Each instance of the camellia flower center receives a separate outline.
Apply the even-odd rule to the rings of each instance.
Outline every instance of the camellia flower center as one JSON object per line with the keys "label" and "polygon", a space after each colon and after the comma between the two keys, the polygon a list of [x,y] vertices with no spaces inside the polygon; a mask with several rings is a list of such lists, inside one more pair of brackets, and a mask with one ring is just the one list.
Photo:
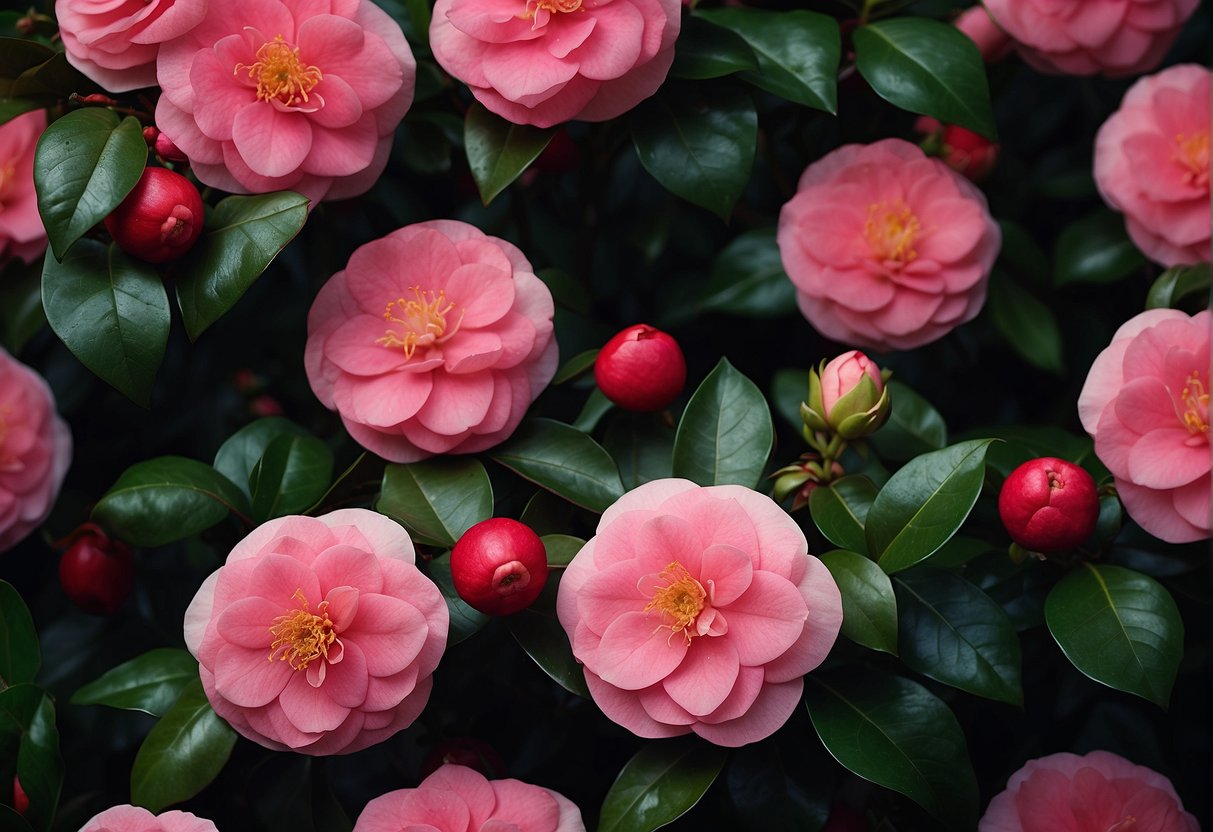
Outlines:
{"label": "camellia flower center", "polygon": [[430,291],[423,292],[419,287],[413,286],[413,299],[399,298],[387,304],[384,319],[395,325],[375,342],[390,348],[401,348],[407,358],[412,358],[418,348],[424,348],[447,341],[458,331],[463,319],[463,311],[452,326],[448,326],[448,317],[456,305],[448,301],[444,292],[440,291],[436,294]]}
{"label": "camellia flower center", "polygon": [[668,616],[672,633],[683,632],[689,641],[696,633],[689,628],[703,609],[706,596],[703,586],[678,562],[670,562],[660,574],[660,578],[666,582],[664,586],[657,586],[650,600],[644,608],[645,612],[657,610]]}
{"label": "camellia flower center", "polygon": [[311,613],[308,601],[300,588],[293,596],[301,605],[300,609],[275,618],[273,624],[269,629],[275,640],[270,645],[269,662],[278,659],[287,662],[296,671],[305,670],[311,662],[328,657],[329,648],[336,639],[335,625],[328,616],[329,601],[322,601],[318,606],[316,613]]}
{"label": "camellia flower center", "polygon": [[1186,169],[1182,179],[1186,184],[1201,188],[1208,188],[1210,169],[1210,134],[1208,130],[1191,135],[1180,134],[1175,137],[1176,150],[1173,159]]}
{"label": "camellia flower center", "polygon": [[304,65],[300,58],[298,49],[285,41],[280,33],[274,39],[263,44],[256,52],[256,61],[250,65],[239,63],[235,66],[234,74],[246,69],[250,79],[257,81],[257,98],[265,101],[276,100],[287,107],[309,102],[309,93],[323,78],[321,70],[313,65]]}
{"label": "camellia flower center", "polygon": [[1194,370],[1187,379],[1181,393],[1181,401],[1185,408],[1180,418],[1189,433],[1198,437],[1207,437],[1209,430],[1208,405],[1210,396],[1202,381],[1198,370]]}
{"label": "camellia flower center", "polygon": [[897,263],[904,265],[913,261],[918,256],[913,244],[921,229],[921,224],[910,208],[899,199],[890,206],[883,202],[870,204],[868,208],[868,215],[865,225],[865,232],[872,254],[880,261]]}
{"label": "camellia flower center", "polygon": [[552,14],[562,14],[580,11],[585,11],[582,7],[583,0],[526,0],[524,10],[518,17],[528,20],[533,20],[533,29],[538,29],[547,24]]}

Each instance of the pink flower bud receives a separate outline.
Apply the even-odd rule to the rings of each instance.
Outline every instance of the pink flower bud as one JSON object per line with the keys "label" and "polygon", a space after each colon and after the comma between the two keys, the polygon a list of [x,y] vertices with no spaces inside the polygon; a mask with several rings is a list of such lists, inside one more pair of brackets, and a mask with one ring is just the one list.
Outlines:
{"label": "pink flower bud", "polygon": [[150,147],[154,147],[158,136],[160,135],[160,131],[154,126],[148,126],[142,129],[142,134],[146,144]]}
{"label": "pink flower bud", "polygon": [[188,161],[186,154],[179,149],[164,133],[160,133],[156,136],[154,147],[157,154],[161,159],[167,162],[179,163],[183,163]]}
{"label": "pink flower bud", "polygon": [[953,24],[976,44],[984,60],[988,63],[996,62],[1006,57],[1013,47],[1013,41],[1009,35],[995,23],[983,6],[979,4],[962,13]]}
{"label": "pink flower bud", "polygon": [[1004,526],[1013,540],[1025,549],[1038,552],[1056,552],[1074,548],[1084,542],[1094,531],[1099,512],[1099,502],[1094,479],[1082,468],[1065,460],[1049,457],[1042,457],[1025,462],[1008,476],[999,494],[999,512]]}
{"label": "pink flower bud", "polygon": [[203,203],[195,186],[182,175],[164,168],[148,167],[134,188],[112,213],[105,218],[105,226],[118,245],[127,253],[151,263],[162,263],[185,254],[195,243],[202,231],[204,219]]}
{"label": "pink flower bud", "polygon": [[97,615],[111,615],[117,611],[130,593],[133,584],[134,566],[131,549],[124,542],[108,537],[101,528],[91,523],[85,523],[69,536],[70,546],[60,559],[59,570],[60,581],[65,594],[75,605],[86,612]]}
{"label": "pink flower bud", "polygon": [[828,363],[821,372],[823,415],[829,420],[837,402],[858,387],[862,379],[866,376],[872,380],[878,397],[884,387],[879,368],[863,352],[852,350],[837,357]]}
{"label": "pink flower bud", "polygon": [[999,145],[968,129],[954,125],[948,125],[944,128],[943,137],[942,158],[949,166],[976,183],[984,178],[994,166],[997,161],[1000,150]]}
{"label": "pink flower bud", "polygon": [[852,350],[810,372],[809,399],[800,406],[806,439],[813,445],[812,435],[821,432],[835,433],[844,440],[856,439],[872,434],[886,422],[892,406],[880,368],[861,352]]}
{"label": "pink flower bud", "polygon": [[598,386],[610,401],[626,410],[645,412],[660,410],[674,401],[683,388],[686,376],[686,366],[683,354],[678,344],[670,335],[646,324],[637,324],[625,329],[610,339],[600,352],[595,362],[594,373]]}
{"label": "pink flower bud", "polygon": [[451,553],[450,562],[454,586],[460,597],[476,610],[491,615],[508,615],[530,606],[542,591],[548,575],[547,555],[542,541],[528,526],[508,518],[492,518],[473,525],[461,536]]}

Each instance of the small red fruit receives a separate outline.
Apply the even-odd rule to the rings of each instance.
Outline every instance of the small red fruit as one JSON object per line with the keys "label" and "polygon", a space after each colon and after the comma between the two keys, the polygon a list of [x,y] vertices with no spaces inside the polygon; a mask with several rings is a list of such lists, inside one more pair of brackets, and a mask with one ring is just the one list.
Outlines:
{"label": "small red fruit", "polygon": [[540,538],[526,525],[508,518],[491,518],[470,527],[457,542],[451,554],[451,567],[454,586],[460,597],[478,611],[491,615],[507,615],[525,608],[534,602],[542,590],[548,575],[546,550]]}
{"label": "small red fruit", "polygon": [[20,815],[25,816],[29,808],[30,802],[29,798],[22,786],[18,777],[14,774],[13,783],[13,809]]}
{"label": "small red fruit", "polygon": [[162,263],[185,254],[194,244],[202,231],[204,219],[203,203],[195,186],[182,175],[164,168],[148,167],[134,188],[104,221],[106,228],[123,251],[151,263]]}
{"label": "small red fruit", "polygon": [[954,125],[946,125],[943,134],[943,151],[942,156],[947,164],[974,182],[978,182],[985,178],[996,164],[1000,151],[999,145],[968,129]]}
{"label": "small red fruit", "polygon": [[1023,548],[1038,552],[1056,552],[1074,548],[1084,542],[1094,531],[1099,512],[1099,501],[1094,480],[1083,468],[1067,461],[1050,457],[1043,457],[1024,462],[1008,476],[999,494],[999,512],[1003,523],[1012,539]]}
{"label": "small red fruit", "polygon": [[59,561],[59,576],[64,592],[73,603],[86,612],[98,615],[112,615],[122,605],[132,589],[134,568],[132,550],[124,542],[108,537],[101,528],[91,523],[85,523],[69,536],[70,546]]}
{"label": "small red fruit", "polygon": [[686,380],[686,366],[683,354],[678,344],[670,335],[646,324],[637,324],[623,330],[608,341],[596,358],[594,371],[595,379],[603,394],[616,405],[626,410],[645,412],[663,409],[674,401],[682,390]]}

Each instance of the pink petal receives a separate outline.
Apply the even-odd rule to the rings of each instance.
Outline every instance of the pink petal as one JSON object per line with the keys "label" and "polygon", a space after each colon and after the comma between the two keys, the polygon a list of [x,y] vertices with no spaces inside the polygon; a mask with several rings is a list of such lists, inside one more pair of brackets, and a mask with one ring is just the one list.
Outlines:
{"label": "pink petal", "polygon": [[443,361],[447,372],[458,374],[478,372],[496,366],[502,351],[502,341],[494,332],[475,331],[461,332],[450,341],[442,345]]}
{"label": "pink petal", "polygon": [[498,817],[505,823],[511,824],[506,829],[554,830],[561,814],[559,806],[553,797],[545,790],[537,786],[510,779],[491,781],[490,785],[497,799]]}
{"label": "pink petal", "polygon": [[639,697],[635,691],[623,690],[605,682],[587,669],[585,672],[586,682],[594,701],[608,718],[640,737],[649,738],[661,738],[677,736],[689,733],[690,727],[683,725],[674,725],[661,723],[649,716],[641,705]]}
{"label": "pink petal", "polygon": [[[347,586],[354,587],[364,593],[376,593],[382,589],[382,575],[377,556],[361,548],[340,544],[325,550],[317,557],[312,566],[320,585],[322,594],[327,595],[334,587]],[[349,622],[343,622],[343,626]]]}
{"label": "pink petal", "polygon": [[641,54],[642,36],[646,21],[640,10],[630,3],[616,2],[597,7],[593,13],[596,27],[583,44],[572,53],[572,60],[577,62],[579,74],[594,80],[609,80],[623,76],[636,65]]}
{"label": "pink petal", "polygon": [[686,638],[681,634],[675,634],[666,628],[655,626],[652,618],[642,612],[629,612],[621,616],[606,629],[593,662],[594,668],[604,682],[628,690],[638,690],[662,680],[678,666],[687,652]]}
{"label": "pink petal", "polygon": [[377,343],[378,339],[385,337],[388,327],[382,315],[378,316],[364,314],[350,317],[324,340],[324,356],[346,372],[360,376],[377,376],[399,368],[409,362],[402,349]]}
{"label": "pink petal", "polygon": [[304,171],[319,176],[350,176],[365,169],[373,162],[379,142],[374,126],[374,114],[365,112],[354,123],[342,126],[327,127],[317,124],[311,131],[311,141],[306,158],[301,165]]}
{"label": "pink petal", "polygon": [[[576,598],[576,614],[589,629],[601,636],[613,622],[626,613],[642,610],[648,599],[637,587],[637,569],[634,562],[621,562],[589,575],[577,591]],[[570,577],[567,570],[561,581],[562,596],[571,591],[565,589],[565,583]]]}
{"label": "pink petal", "polygon": [[758,666],[777,658],[793,645],[801,633],[808,614],[807,606],[800,592],[786,579],[770,573],[759,571],[754,573],[751,585],[741,596],[724,610],[730,625],[728,638],[736,647],[741,663],[747,666]]}
{"label": "pink petal", "polygon": [[639,691],[639,701],[646,714],[659,723],[676,726],[689,726],[697,722],[697,717],[693,715],[674,701],[661,683],[659,683]]}
{"label": "pink petal", "polygon": [[634,510],[652,510],[660,508],[673,496],[684,492],[696,490],[701,487],[688,480],[671,478],[650,481],[626,493],[603,513],[596,530],[600,534],[612,524],[620,514]]}
{"label": "pink petal", "polygon": [[345,708],[357,708],[365,702],[368,691],[368,663],[360,646],[352,641],[343,642],[341,662],[325,662],[327,669],[326,678],[318,690],[338,706]]}
{"label": "pink petal", "polygon": [[421,425],[436,433],[449,436],[460,434],[477,425],[485,417],[494,392],[494,383],[490,374],[482,373],[467,375],[448,375],[444,373],[437,373],[432,376],[433,387],[425,404],[417,413],[417,418]]}
{"label": "pink petal", "polygon": [[367,672],[376,677],[391,676],[404,670],[418,657],[429,635],[429,628],[426,619],[416,607],[399,598],[377,594],[362,595],[359,614],[347,637],[359,646],[366,659]]}
{"label": "pink petal", "polygon": [[271,106],[248,106],[238,112],[232,124],[232,141],[241,158],[255,174],[266,177],[283,177],[296,171],[307,157],[312,145],[312,128],[305,116],[298,113],[283,113]]}
{"label": "pink petal", "polygon": [[299,592],[313,604],[317,603],[323,598],[315,573],[308,567],[293,558],[280,555],[269,554],[261,558],[254,567],[249,580],[249,591],[279,605],[284,609],[294,610],[300,608],[300,603],[295,596]]}
{"label": "pink petal", "polygon": [[[381,514],[366,509],[352,508],[329,512],[318,519],[331,529],[337,542],[368,548],[380,558],[389,558],[412,565],[415,561],[415,550],[407,532],[395,521]],[[381,561],[380,565],[386,583],[390,580],[389,576],[396,567]]]}
{"label": "pink petal", "polygon": [[666,691],[676,703],[695,716],[709,715],[719,707],[732,691],[738,677],[739,665],[737,650],[727,638],[698,637],[693,640],[682,663],[664,679],[663,685]]}
{"label": "pink petal", "polygon": [[334,399],[339,409],[354,419],[373,427],[391,427],[413,417],[425,404],[431,394],[434,379],[430,373],[418,374],[403,372],[392,372],[373,378],[356,378],[344,375],[339,377],[334,388]]}
{"label": "pink petal", "polygon": [[534,106],[527,99],[551,95],[577,75],[578,64],[573,60],[561,60],[554,57],[543,48],[530,41],[495,45],[491,50],[492,60],[484,62],[483,71],[488,84],[497,92],[509,100]]}
{"label": "pink petal", "polygon": [[457,311],[452,313],[462,318],[462,327],[474,328],[483,327],[496,321],[510,309],[515,297],[515,286],[510,273],[489,265],[475,263],[461,266],[450,273],[443,286],[450,301],[457,305]]}
{"label": "pink petal", "polygon": [[746,712],[738,718],[714,724],[702,721],[693,726],[695,733],[712,743],[728,747],[739,747],[768,737],[784,725],[800,702],[803,690],[803,678],[780,684],[764,684],[757,698]]}
{"label": "pink petal", "polygon": [[419,789],[441,789],[458,795],[466,804],[470,813],[469,828],[478,829],[490,818],[497,803],[493,785],[480,773],[463,765],[448,764],[440,767],[422,781]]}
{"label": "pink petal", "polygon": [[308,683],[304,673],[294,672],[290,679],[278,698],[278,704],[287,720],[300,731],[307,733],[317,733],[335,730],[349,715],[351,709],[338,704],[323,692],[323,688],[314,688]]}
{"label": "pink petal", "polygon": [[[310,115],[313,125],[330,129],[349,127],[355,124],[363,117],[364,109],[362,104],[353,88],[339,76],[326,74],[323,80],[313,92],[323,100],[323,106]],[[372,126],[374,122],[366,122],[362,129]],[[372,137],[377,138],[371,129]],[[365,167],[365,162],[359,167]]]}
{"label": "pink petal", "polygon": [[735,547],[724,544],[715,544],[704,550],[699,575],[700,582],[708,592],[711,603],[717,607],[722,607],[732,602],[748,588],[752,580],[753,566],[750,555]]}
{"label": "pink petal", "polygon": [[264,598],[254,596],[240,599],[228,606],[221,612],[216,621],[216,628],[220,637],[231,644],[246,648],[261,650],[267,655],[274,637],[270,631],[275,619],[290,611]]}
{"label": "pink petal", "polygon": [[1210,449],[1207,441],[1192,445],[1186,444],[1192,437],[1187,430],[1176,427],[1153,430],[1135,441],[1128,455],[1128,477],[1137,485],[1158,489],[1171,489],[1185,485],[1201,477],[1208,477],[1210,470]]}
{"label": "pink petal", "polygon": [[262,649],[254,650],[226,643],[218,649],[214,664],[214,684],[218,694],[239,708],[257,708],[272,702],[295,676],[303,677],[284,661],[270,660],[268,646]]}
{"label": "pink petal", "polygon": [[[680,517],[670,514],[661,514],[642,524],[636,532],[635,549],[637,553],[636,567],[640,573],[660,574],[672,563],[679,563],[693,577],[698,578],[701,571],[701,558],[704,547],[697,529],[690,523]],[[651,598],[651,590],[641,589],[649,592]]]}

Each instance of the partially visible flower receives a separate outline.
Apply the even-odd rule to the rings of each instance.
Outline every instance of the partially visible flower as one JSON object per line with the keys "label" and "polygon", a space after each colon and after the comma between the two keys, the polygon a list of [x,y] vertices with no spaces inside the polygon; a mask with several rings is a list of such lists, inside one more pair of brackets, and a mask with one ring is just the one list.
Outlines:
{"label": "partially visible flower", "polygon": [[50,512],[72,459],[72,439],[66,424],[55,411],[55,403],[50,388],[42,377],[0,348],[0,552],[10,549],[42,523]]}
{"label": "partially visible flower", "polygon": [[38,210],[33,174],[34,155],[37,142],[47,125],[46,110],[35,110],[19,116],[0,126],[0,266],[15,256],[30,264],[40,257],[47,247],[47,235]]}
{"label": "partially visible flower", "polygon": [[505,440],[517,427],[529,406],[554,376],[558,357],[552,322],[554,307],[550,292],[519,249],[466,223],[444,220],[409,225],[355,250],[346,268],[333,276],[317,295],[309,314],[305,363],[310,386],[325,406],[339,411],[350,436],[369,450],[395,462],[413,462],[436,454],[480,452]]}
{"label": "partially visible flower", "polygon": [[213,822],[188,812],[174,810],[155,815],[143,808],[127,804],[110,808],[93,817],[85,823],[79,832],[219,832]]}
{"label": "partially visible flower", "polygon": [[878,350],[909,349],[934,341],[975,316],[984,303],[989,275],[1002,238],[979,189],[939,160],[926,157],[918,147],[901,139],[888,139],[869,145],[844,145],[810,165],[801,176],[797,194],[781,209],[777,239],[783,264],[797,290],[800,309],[816,329],[833,340]]}
{"label": "partially visible flower", "polygon": [[415,788],[396,790],[371,800],[356,820],[354,832],[398,832],[404,830],[436,832],[585,832],[584,822],[576,805],[557,792],[513,779],[488,780],[480,773],[461,765],[446,764],[428,776]]}
{"label": "partially visible flower", "polygon": [[992,19],[984,6],[979,3],[963,12],[954,20],[954,25],[974,42],[978,48],[984,61],[991,64],[1006,57],[1013,47],[1013,40]]}
{"label": "partially visible flower", "polygon": [[837,434],[847,441],[872,434],[886,422],[891,411],[891,404],[884,377],[879,367],[860,351],[850,350],[810,371],[809,384],[809,401],[801,404],[801,415],[807,431],[829,431]]}
{"label": "partially visible flower", "polygon": [[1210,328],[1213,316],[1208,309],[1192,316],[1178,310],[1156,309],[1143,312],[1123,324],[1092,364],[1078,400],[1078,412],[1085,430],[1095,439],[1095,452],[1114,476],[1118,494],[1130,516],[1147,532],[1167,542],[1188,542],[1210,537],[1211,486],[1209,433],[1210,353]]}
{"label": "partially visible flower", "polygon": [[234,547],[223,566],[205,580],[185,614],[185,641],[199,662],[202,684],[215,712],[243,736],[268,748],[317,755],[351,753],[383,741],[412,724],[429,700],[433,672],[445,648],[449,619],[447,607],[437,587],[414,566],[414,545],[399,524],[365,509],[345,509],[317,517],[286,516],[263,523]]}
{"label": "partially visible flower", "polygon": [[681,22],[681,0],[440,0],[434,5],[429,38],[436,59],[446,71],[465,84],[486,108],[511,122],[547,127],[569,120],[603,121],[619,116],[655,92],[668,75]]}
{"label": "partially visible flower", "polygon": [[1095,145],[1094,175],[1101,194],[1111,207],[1124,213],[1128,234],[1147,257],[1166,266],[1210,261],[1210,101],[1212,72],[1203,66],[1185,63],[1139,80],[1127,91],[1120,108],[1107,119],[1098,132]]}
{"label": "partially visible flower", "polygon": [[202,20],[208,8],[208,0],[55,0],[55,11],[68,62],[86,76],[110,92],[122,92],[156,85],[156,60],[160,43],[182,36]]}
{"label": "partially visible flower", "polygon": [[1015,40],[1018,52],[1027,63],[1041,72],[1077,75],[1101,74],[1112,77],[1131,75],[1149,71],[1158,66],[1173,43],[1183,25],[1199,5],[1199,0],[986,0],[985,7],[996,22]]}
{"label": "partially visible flower", "polygon": [[979,832],[1152,832],[1201,832],[1196,818],[1186,811],[1169,780],[1156,772],[1106,751],[1098,750],[1082,756],[1069,753],[1057,753],[1029,761],[1010,777],[1005,790],[993,798],[978,825]]}

